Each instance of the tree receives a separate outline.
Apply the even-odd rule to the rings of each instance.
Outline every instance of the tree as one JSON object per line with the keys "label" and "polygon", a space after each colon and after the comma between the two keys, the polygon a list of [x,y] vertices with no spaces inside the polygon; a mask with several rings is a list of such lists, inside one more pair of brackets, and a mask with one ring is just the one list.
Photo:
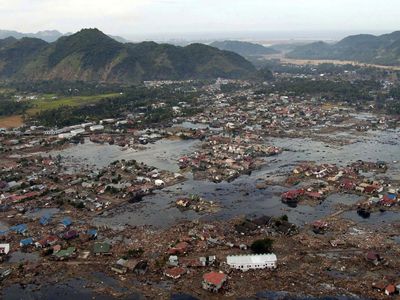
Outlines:
{"label": "tree", "polygon": [[269,238],[264,238],[266,239],[262,239],[254,241],[250,247],[253,252],[257,254],[261,254],[270,253],[272,252],[273,242],[274,242],[273,240]]}
{"label": "tree", "polygon": [[286,215],[282,215],[279,219],[282,221],[284,221],[288,222],[288,216]]}

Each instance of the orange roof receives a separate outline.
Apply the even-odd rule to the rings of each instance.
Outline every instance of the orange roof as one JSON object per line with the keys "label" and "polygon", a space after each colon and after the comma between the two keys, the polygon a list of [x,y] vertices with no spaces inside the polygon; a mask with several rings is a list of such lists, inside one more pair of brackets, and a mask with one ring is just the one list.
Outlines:
{"label": "orange roof", "polygon": [[214,285],[217,286],[221,285],[226,279],[226,275],[223,273],[215,272],[211,272],[203,275],[203,278],[206,282]]}

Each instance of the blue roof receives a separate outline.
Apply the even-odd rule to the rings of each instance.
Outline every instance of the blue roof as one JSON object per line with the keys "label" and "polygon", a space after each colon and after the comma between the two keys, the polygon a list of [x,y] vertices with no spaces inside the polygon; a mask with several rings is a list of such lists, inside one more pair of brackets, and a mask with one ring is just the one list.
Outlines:
{"label": "blue roof", "polygon": [[97,236],[97,231],[98,233],[97,229],[89,229],[87,232],[88,235],[93,236]]}
{"label": "blue roof", "polygon": [[10,230],[20,234],[25,233],[28,229],[27,225],[25,224],[20,224],[10,227]]}
{"label": "blue roof", "polygon": [[4,231],[0,231],[0,235],[4,235],[8,233],[8,230],[2,230]]}
{"label": "blue roof", "polygon": [[388,193],[387,196],[390,197],[388,198],[393,200],[396,199],[397,195],[396,194]]}
{"label": "blue roof", "polygon": [[21,240],[20,243],[21,244],[24,246],[30,245],[33,244],[33,238],[28,238]]}
{"label": "blue roof", "polygon": [[42,216],[39,221],[41,225],[48,225],[50,220],[51,220],[51,216],[47,214],[43,216]]}
{"label": "blue roof", "polygon": [[65,226],[66,226],[66,227],[71,225],[72,223],[71,219],[67,217],[65,218],[60,222]]}

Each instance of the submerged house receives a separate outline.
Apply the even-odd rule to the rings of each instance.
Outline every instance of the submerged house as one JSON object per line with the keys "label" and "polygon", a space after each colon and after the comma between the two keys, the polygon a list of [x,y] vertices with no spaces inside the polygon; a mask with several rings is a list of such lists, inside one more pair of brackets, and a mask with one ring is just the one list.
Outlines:
{"label": "submerged house", "polygon": [[300,189],[296,190],[291,190],[286,192],[281,195],[281,198],[284,203],[288,203],[297,202],[300,196],[303,196],[305,192],[303,189]]}
{"label": "submerged house", "polygon": [[232,268],[244,271],[255,269],[263,269],[267,268],[274,269],[277,267],[277,256],[274,254],[255,254],[253,255],[239,255],[227,256],[227,264]]}

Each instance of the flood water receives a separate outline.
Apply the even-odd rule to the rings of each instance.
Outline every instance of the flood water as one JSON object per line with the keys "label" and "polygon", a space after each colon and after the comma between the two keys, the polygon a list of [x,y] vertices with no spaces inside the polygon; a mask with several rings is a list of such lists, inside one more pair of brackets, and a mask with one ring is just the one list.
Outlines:
{"label": "flood water", "polygon": [[94,143],[87,139],[84,144],[79,144],[60,151],[53,151],[48,154],[55,156],[59,155],[67,160],[66,166],[73,169],[74,167],[78,168],[83,165],[87,165],[99,168],[102,168],[117,160],[136,160],[157,168],[173,172],[177,172],[179,168],[176,162],[182,156],[186,154],[191,153],[195,146],[201,143],[196,140],[172,140],[164,139],[145,146],[146,150],[124,149],[116,145],[102,144]]}
{"label": "flood water", "polygon": [[[50,300],[56,299],[61,300],[79,299],[80,300],[90,300],[94,299],[101,300],[108,300],[115,299],[115,297],[94,292],[92,288],[87,287],[88,283],[87,281],[81,278],[73,278],[62,282],[58,282],[54,284],[47,284],[43,285],[29,284],[23,287],[19,284],[15,284],[5,288],[2,291],[2,299],[7,300]],[[132,294],[132,295],[120,298],[122,300],[143,300],[145,298],[139,294]],[[97,285],[105,287],[103,283]]]}
{"label": "flood water", "polygon": [[[382,175],[389,177],[394,180],[400,180],[400,163],[399,130],[363,132],[361,138],[357,132],[348,131],[331,136],[335,138],[341,137],[352,142],[343,146],[329,144],[311,139],[275,138],[267,139],[266,144],[278,146],[286,149],[281,155],[265,158],[266,164],[249,176],[245,175],[230,183],[226,182],[218,183],[193,180],[191,174],[184,174],[189,179],[183,183],[164,189],[144,198],[142,202],[134,204],[125,204],[93,220],[93,225],[105,225],[115,227],[128,225],[152,225],[158,227],[165,227],[186,219],[227,219],[240,215],[262,215],[279,216],[285,214],[289,216],[289,220],[300,226],[323,217],[332,213],[335,203],[354,204],[362,198],[353,195],[337,194],[329,196],[322,204],[315,207],[300,205],[295,208],[291,208],[283,204],[280,200],[280,194],[288,189],[278,185],[273,185],[261,190],[256,188],[256,183],[261,180],[278,178],[285,175],[292,170],[294,166],[303,161],[314,161],[318,163],[332,163],[344,166],[357,160],[374,161],[382,160],[387,162],[389,166],[387,173]],[[89,141],[52,154],[59,154],[70,162],[93,165],[101,168],[116,160],[125,159],[133,159],[156,167],[174,172],[179,171],[177,160],[183,155],[191,153],[201,144],[197,140],[172,140],[164,139],[152,144],[148,144],[145,151],[125,150],[115,145],[101,144],[95,144]],[[180,196],[186,196],[190,194],[197,194],[208,200],[213,200],[221,204],[222,208],[218,213],[206,216],[190,211],[183,212],[170,205]],[[344,217],[364,223],[372,223],[381,217],[375,214],[369,219],[362,219],[354,212],[348,212]],[[388,214],[390,220],[397,218],[397,214]]]}
{"label": "flood water", "polygon": [[8,263],[17,263],[30,262],[34,262],[39,261],[39,259],[40,257],[38,252],[34,252],[30,253],[29,252],[25,253],[20,251],[15,251],[10,254],[10,259],[9,257]]}
{"label": "flood water", "polygon": [[[157,192],[144,198],[143,202],[131,204],[126,203],[93,219],[93,225],[105,225],[116,228],[126,225],[150,225],[161,228],[170,226],[181,220],[223,220],[242,215],[254,216],[261,215],[280,216],[284,214],[288,215],[290,221],[300,226],[333,213],[337,204],[353,204],[364,198],[355,195],[345,194],[332,194],[317,206],[300,205],[294,208],[286,206],[281,202],[280,194],[288,189],[278,185],[271,185],[263,189],[257,189],[256,184],[267,179],[283,178],[301,161],[315,161],[319,163],[333,163],[343,166],[358,160],[373,161],[382,160],[388,162],[389,168],[385,175],[395,180],[400,180],[400,162],[399,131],[396,131],[370,131],[361,137],[346,131],[333,137],[337,138],[350,139],[352,143],[342,146],[332,145],[310,139],[271,138],[265,143],[285,148],[281,155],[265,158],[265,165],[248,175],[244,175],[232,182],[215,183],[208,181],[195,181],[190,173],[185,174],[188,180],[184,182]],[[165,139],[146,146],[146,150],[140,151],[129,149],[125,150],[115,145],[96,144],[89,141],[63,150],[49,153],[54,156],[60,155],[67,160],[66,167],[71,170],[85,165],[101,168],[116,160],[133,159],[158,168],[175,172],[179,171],[177,160],[183,155],[191,153],[201,144],[197,140],[169,140]],[[94,299],[112,299],[114,297],[94,294],[93,289],[84,287],[88,283],[82,278],[72,278],[64,282],[39,286],[32,284],[24,287],[13,285],[2,290],[3,299]],[[181,211],[171,205],[178,196],[196,194],[208,200],[213,200],[220,203],[223,209],[213,215],[202,215],[192,211]],[[343,217],[364,224],[379,226],[399,219],[399,213],[391,212],[382,212],[372,213],[370,219],[363,219],[354,211],[344,212]],[[104,277],[101,273],[93,273],[93,284],[104,284],[122,292],[126,291],[119,286],[116,280]],[[263,291],[257,294],[257,299],[294,299],[294,295],[284,292]],[[18,252],[13,252],[10,262],[35,261],[39,258],[33,254]],[[57,210],[42,209],[28,212],[27,217],[37,218],[45,214],[58,214]],[[170,299],[196,299],[189,295],[175,294]],[[140,294],[133,294],[125,299],[144,299]],[[318,299],[298,295],[296,299]],[[329,299],[356,299],[343,296]],[[400,237],[393,237],[394,242],[400,243]],[[0,223],[0,228],[8,226]],[[190,123],[183,126],[192,126]]]}

